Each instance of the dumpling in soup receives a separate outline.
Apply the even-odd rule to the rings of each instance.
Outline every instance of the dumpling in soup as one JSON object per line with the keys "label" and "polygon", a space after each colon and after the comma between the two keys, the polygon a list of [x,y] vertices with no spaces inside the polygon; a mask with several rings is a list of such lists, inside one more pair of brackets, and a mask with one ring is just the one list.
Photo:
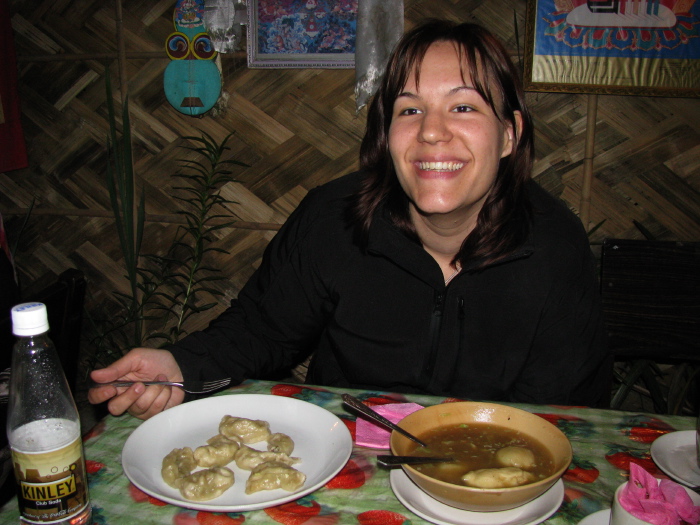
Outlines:
{"label": "dumpling in soup", "polygon": [[222,419],[219,425],[219,432],[228,438],[236,440],[246,444],[251,444],[266,441],[270,436],[269,422],[259,420],[254,420],[226,415]]}
{"label": "dumpling in soup", "polygon": [[436,475],[437,479],[446,479],[444,478],[460,480],[463,475],[470,470],[469,466],[462,462],[446,462],[442,463],[437,463],[433,465],[434,469],[433,471]]}
{"label": "dumpling in soup", "polygon": [[179,488],[182,478],[190,474],[197,466],[192,449],[188,447],[174,449],[163,459],[162,463],[161,474],[165,482],[170,486],[174,488]]}
{"label": "dumpling in soup", "polygon": [[283,463],[277,462],[266,462],[259,465],[253,469],[246,483],[245,494],[251,494],[259,491],[266,490],[282,489],[291,492],[297,490],[303,486],[306,478],[305,474]]}
{"label": "dumpling in soup", "polygon": [[527,470],[533,469],[536,465],[535,454],[529,449],[524,447],[514,446],[508,446],[498,450],[496,453],[496,459],[501,466],[508,467],[515,467]]}
{"label": "dumpling in soup", "polygon": [[292,439],[285,434],[281,433],[274,433],[270,435],[267,441],[267,450],[271,452],[283,453],[290,456],[294,449],[294,443]]}
{"label": "dumpling in soup", "polygon": [[475,470],[467,473],[461,478],[466,485],[479,488],[500,488],[513,487],[533,482],[535,478],[533,474],[516,467],[506,467],[502,468],[491,468]]}
{"label": "dumpling in soup", "polygon": [[213,499],[219,496],[234,484],[234,472],[225,467],[218,467],[209,469],[198,471],[182,479],[180,486],[180,492],[184,498],[193,501],[205,501]]}
{"label": "dumpling in soup", "polygon": [[229,439],[220,434],[209,439],[207,445],[198,447],[194,451],[194,457],[198,466],[207,468],[224,466],[233,461],[234,457],[240,446],[237,442]]}
{"label": "dumpling in soup", "polygon": [[242,469],[247,470],[252,470],[262,463],[275,461],[290,466],[302,461],[298,458],[289,457],[287,454],[267,451],[259,451],[242,444],[234,458],[237,466]]}

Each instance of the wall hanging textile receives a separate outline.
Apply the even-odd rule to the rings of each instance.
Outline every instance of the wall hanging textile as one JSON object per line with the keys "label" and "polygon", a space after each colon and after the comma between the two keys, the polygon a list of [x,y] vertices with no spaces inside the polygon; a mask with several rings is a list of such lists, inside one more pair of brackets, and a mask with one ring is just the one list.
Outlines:
{"label": "wall hanging textile", "polygon": [[353,68],[356,39],[357,11],[358,0],[248,0],[248,68]]}

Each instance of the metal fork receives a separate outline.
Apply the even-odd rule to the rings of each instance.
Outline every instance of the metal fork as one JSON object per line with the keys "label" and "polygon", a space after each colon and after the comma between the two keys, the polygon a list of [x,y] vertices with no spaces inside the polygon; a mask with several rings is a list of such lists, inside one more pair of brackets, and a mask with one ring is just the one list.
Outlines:
{"label": "metal fork", "polygon": [[188,393],[195,394],[203,394],[212,392],[224,388],[230,384],[231,378],[209,381],[188,381],[184,382],[162,381],[116,381],[104,383],[91,382],[90,388],[95,388],[104,386],[127,387],[140,382],[146,386],[155,385],[162,385],[179,387]]}

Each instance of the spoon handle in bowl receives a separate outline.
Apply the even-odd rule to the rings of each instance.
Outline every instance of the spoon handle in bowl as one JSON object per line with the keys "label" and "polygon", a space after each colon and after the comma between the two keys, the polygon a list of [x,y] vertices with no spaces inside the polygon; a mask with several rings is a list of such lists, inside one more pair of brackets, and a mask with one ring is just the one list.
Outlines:
{"label": "spoon handle in bowl", "polygon": [[344,403],[368,417],[391,429],[395,430],[423,447],[427,446],[424,442],[419,439],[384,417],[365,405],[358,399],[348,394],[342,394],[342,398]]}
{"label": "spoon handle in bowl", "polygon": [[451,462],[455,459],[451,457],[404,456],[384,455],[378,455],[377,458],[378,463],[385,466],[396,466],[404,464],[412,465],[413,464],[433,463],[442,462]]}

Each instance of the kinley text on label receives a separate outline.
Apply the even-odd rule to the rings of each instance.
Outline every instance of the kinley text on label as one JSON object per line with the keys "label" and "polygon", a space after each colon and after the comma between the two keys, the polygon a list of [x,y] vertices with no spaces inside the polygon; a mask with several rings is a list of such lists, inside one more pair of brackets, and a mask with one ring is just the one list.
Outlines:
{"label": "kinley text on label", "polygon": [[22,495],[25,499],[39,502],[53,500],[60,498],[64,498],[76,492],[77,488],[76,483],[75,476],[72,475],[54,482],[44,483],[30,483],[23,481],[21,483],[21,489]]}

